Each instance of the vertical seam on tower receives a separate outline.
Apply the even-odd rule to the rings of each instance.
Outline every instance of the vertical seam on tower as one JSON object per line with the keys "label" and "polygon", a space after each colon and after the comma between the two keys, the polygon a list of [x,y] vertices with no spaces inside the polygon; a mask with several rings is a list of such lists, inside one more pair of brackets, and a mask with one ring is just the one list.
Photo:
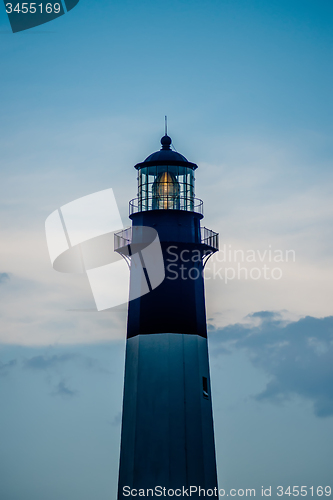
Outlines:
{"label": "vertical seam on tower", "polygon": [[137,335],[137,357],[136,378],[136,391],[135,410],[136,419],[135,417],[134,435],[133,444],[132,467],[132,483],[134,486],[135,482],[135,472],[136,454],[136,450],[137,446],[136,445],[137,429],[138,417],[137,419],[138,409],[138,397],[139,377],[140,345],[140,335]]}
{"label": "vertical seam on tower", "polygon": [[186,482],[186,488],[188,485],[188,468],[187,437],[187,431],[186,422],[187,418],[186,409],[186,380],[185,359],[185,352],[184,339],[184,335],[182,335],[182,339],[183,361],[183,376],[184,384],[183,382],[184,388],[184,435],[185,441],[184,439],[185,453],[185,460]]}
{"label": "vertical seam on tower", "polygon": [[[171,459],[170,461],[171,455],[171,442],[172,438],[171,433],[171,427],[170,422],[171,418],[170,414],[170,410],[168,412],[168,433],[169,437],[168,450],[168,454],[169,458],[168,463],[168,468],[169,484],[171,484]],[[167,383],[168,387],[168,403],[170,409],[171,401],[171,397],[170,382],[171,377],[170,360],[171,356],[170,349],[170,337],[168,333],[167,336],[168,334],[167,340],[168,338],[168,368],[167,366],[168,374],[168,379]]]}

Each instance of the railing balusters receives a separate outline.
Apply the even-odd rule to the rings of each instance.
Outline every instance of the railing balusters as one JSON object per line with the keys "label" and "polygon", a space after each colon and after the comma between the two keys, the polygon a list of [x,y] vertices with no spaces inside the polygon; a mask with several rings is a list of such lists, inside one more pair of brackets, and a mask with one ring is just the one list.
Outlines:
{"label": "railing balusters", "polygon": [[129,227],[125,229],[114,234],[114,249],[115,251],[130,244],[132,240],[132,227]]}
{"label": "railing balusters", "polygon": [[[114,250],[124,247],[131,244],[132,238],[132,226],[125,229],[114,234]],[[205,244],[217,250],[219,249],[219,234],[205,227],[201,227],[201,243]]]}
{"label": "railing balusters", "polygon": [[212,247],[217,250],[218,250],[219,246],[218,237],[218,233],[215,232],[205,227],[201,227],[201,241],[202,243]]}

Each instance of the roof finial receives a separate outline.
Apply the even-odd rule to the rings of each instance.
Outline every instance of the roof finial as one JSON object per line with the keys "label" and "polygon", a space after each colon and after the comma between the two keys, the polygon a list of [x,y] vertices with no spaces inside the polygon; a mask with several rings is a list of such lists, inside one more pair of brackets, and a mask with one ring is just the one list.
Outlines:
{"label": "roof finial", "polygon": [[171,142],[172,142],[170,137],[167,134],[167,117],[165,114],[165,134],[161,139],[161,141],[162,149],[166,150],[167,149],[172,149],[170,148]]}

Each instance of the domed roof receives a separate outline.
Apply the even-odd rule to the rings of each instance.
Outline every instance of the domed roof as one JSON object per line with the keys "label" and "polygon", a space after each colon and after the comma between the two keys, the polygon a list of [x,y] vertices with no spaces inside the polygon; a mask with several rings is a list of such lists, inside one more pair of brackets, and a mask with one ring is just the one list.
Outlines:
{"label": "domed roof", "polygon": [[[188,161],[184,156],[179,153],[175,151],[171,150],[170,146],[172,141],[168,135],[166,135],[161,138],[161,143],[162,147],[160,151],[155,152],[150,155],[142,162],[135,165],[136,170],[146,166],[161,165],[182,165],[193,169],[193,170],[197,168],[197,165]],[[186,163],[186,165],[183,164]]]}
{"label": "domed roof", "polygon": [[188,162],[188,160],[182,155],[170,149],[166,150],[162,149],[161,150],[151,154],[145,160],[145,162],[166,161],[173,161]]}

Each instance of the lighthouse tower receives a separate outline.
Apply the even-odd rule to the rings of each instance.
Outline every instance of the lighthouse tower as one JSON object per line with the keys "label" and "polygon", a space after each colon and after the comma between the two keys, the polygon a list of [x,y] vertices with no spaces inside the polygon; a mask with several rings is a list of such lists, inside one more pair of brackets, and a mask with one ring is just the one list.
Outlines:
{"label": "lighthouse tower", "polygon": [[[199,498],[199,487],[206,490],[217,488],[217,479],[207,339],[203,271],[206,260],[218,249],[218,234],[200,225],[203,215],[203,202],[195,197],[195,172],[197,165],[188,161],[185,157],[171,149],[171,138],[166,134],[161,140],[162,149],[148,156],[145,161],[134,166],[138,173],[138,197],[130,202],[131,229],[118,233],[114,249],[127,256],[134,235],[142,234],[143,228],[153,228],[158,234],[164,262],[165,277],[161,284],[154,289],[149,282],[149,273],[144,269],[149,292],[129,301],[119,476],[118,499],[129,498],[129,490],[144,490],[145,496],[155,494],[157,487],[176,491],[175,496],[183,496],[183,491],[192,487],[192,498]],[[137,288],[138,273],[131,264],[130,290]],[[216,490],[212,497],[217,497]]]}

